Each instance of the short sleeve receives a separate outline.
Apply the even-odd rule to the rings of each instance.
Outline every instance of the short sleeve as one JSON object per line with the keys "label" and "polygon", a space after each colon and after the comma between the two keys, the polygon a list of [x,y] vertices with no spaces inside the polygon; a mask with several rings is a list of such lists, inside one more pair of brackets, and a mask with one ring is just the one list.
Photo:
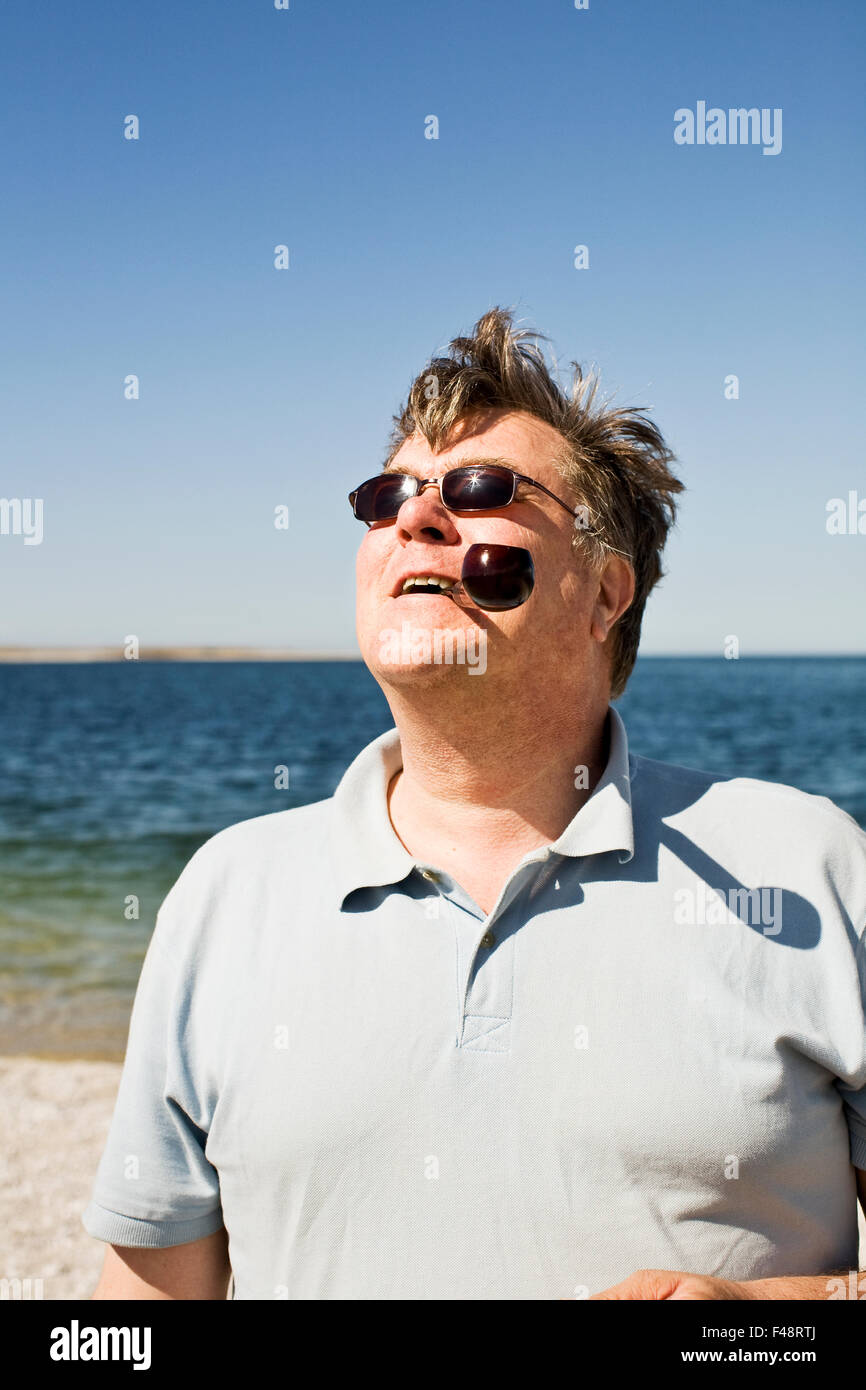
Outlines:
{"label": "short sleeve", "polygon": [[163,1247],[188,1243],[216,1232],[223,1225],[218,1173],[206,1156],[206,1120],[196,1094],[195,1067],[187,1025],[191,1003],[194,955],[181,947],[171,908],[177,884],[162,905],[144,960],[133,1005],[125,1059],[109,1133],[82,1222],[89,1235],[113,1244],[138,1247]]}
{"label": "short sleeve", "polygon": [[[842,1098],[844,1111],[849,1131],[851,1163],[855,1168],[866,1170],[866,1083],[857,1089],[843,1080],[837,1080],[837,1088]],[[858,1027],[862,1042],[863,1074],[866,1075],[866,928],[860,934],[856,954],[859,979],[861,1008]]]}

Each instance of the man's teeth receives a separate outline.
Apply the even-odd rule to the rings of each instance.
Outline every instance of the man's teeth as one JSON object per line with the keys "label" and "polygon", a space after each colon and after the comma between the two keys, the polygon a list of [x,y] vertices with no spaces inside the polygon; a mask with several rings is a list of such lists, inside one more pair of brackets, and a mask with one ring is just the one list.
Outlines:
{"label": "man's teeth", "polygon": [[456,581],[444,578],[438,578],[434,576],[420,576],[408,577],[404,582],[402,592],[406,592],[416,585],[423,586],[437,586],[443,590],[447,590],[453,587]]}

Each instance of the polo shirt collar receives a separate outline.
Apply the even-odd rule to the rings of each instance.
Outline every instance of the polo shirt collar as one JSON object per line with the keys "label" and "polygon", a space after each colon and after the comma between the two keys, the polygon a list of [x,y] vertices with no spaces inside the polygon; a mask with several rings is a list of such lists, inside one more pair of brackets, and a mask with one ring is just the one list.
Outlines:
{"label": "polo shirt collar", "polygon": [[[334,891],[341,906],[353,889],[394,884],[406,878],[417,862],[400,841],[391,824],[387,804],[387,790],[393,776],[403,765],[398,729],[392,727],[361,750],[342,777],[332,799],[332,859]],[[555,853],[576,858],[619,850],[621,863],[633,858],[634,840],[630,790],[630,770],[626,729],[617,711],[609,706],[610,742],[607,766],[594,791],[550,849]]]}
{"label": "polo shirt collar", "polygon": [[626,862],[634,856],[634,833],[632,812],[630,766],[626,728],[614,706],[609,706],[609,724],[610,742],[606,769],[591,795],[551,847],[554,853],[575,857],[587,856],[616,850],[620,851],[620,862]]}
{"label": "polo shirt collar", "polygon": [[341,906],[347,894],[357,888],[387,885],[398,882],[409,874],[416,862],[402,844],[391,825],[387,803],[388,785],[395,774],[403,765],[398,729],[390,728],[361,750],[342,777],[334,793],[332,807],[334,887]]}

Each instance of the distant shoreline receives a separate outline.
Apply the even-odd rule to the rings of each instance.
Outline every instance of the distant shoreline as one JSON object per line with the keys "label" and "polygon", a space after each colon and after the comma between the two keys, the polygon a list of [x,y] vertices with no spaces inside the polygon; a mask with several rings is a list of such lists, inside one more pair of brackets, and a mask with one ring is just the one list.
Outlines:
{"label": "distant shoreline", "polygon": [[[141,647],[137,660],[148,662],[228,662],[251,661],[295,662],[312,661],[361,661],[360,652],[310,652],[281,649],[234,647],[227,646]],[[0,663],[15,664],[95,663],[120,662],[126,660],[122,647],[10,647],[0,647]]]}
{"label": "distant shoreline", "polygon": [[[288,649],[230,646],[142,646],[137,660],[148,662],[362,662],[361,652],[305,651]],[[63,647],[47,646],[0,646],[0,664],[79,664],[120,662],[126,660],[122,646]],[[766,653],[755,651],[738,658],[745,664],[750,660],[808,660],[863,659],[866,652]],[[721,652],[660,652],[640,654],[639,660],[724,660]]]}

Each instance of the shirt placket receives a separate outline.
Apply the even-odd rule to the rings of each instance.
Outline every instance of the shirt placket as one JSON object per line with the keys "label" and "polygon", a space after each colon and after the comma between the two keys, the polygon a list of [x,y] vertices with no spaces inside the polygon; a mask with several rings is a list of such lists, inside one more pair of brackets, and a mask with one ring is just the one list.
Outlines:
{"label": "shirt placket", "polygon": [[431,865],[418,865],[423,877],[434,886],[455,932],[457,997],[456,1010],[455,1045],[464,1052],[492,1054],[510,1053],[514,986],[514,963],[516,927],[512,911],[516,897],[539,865],[550,856],[545,849],[521,863],[508,879],[492,911],[486,918],[478,906],[453,878]]}

